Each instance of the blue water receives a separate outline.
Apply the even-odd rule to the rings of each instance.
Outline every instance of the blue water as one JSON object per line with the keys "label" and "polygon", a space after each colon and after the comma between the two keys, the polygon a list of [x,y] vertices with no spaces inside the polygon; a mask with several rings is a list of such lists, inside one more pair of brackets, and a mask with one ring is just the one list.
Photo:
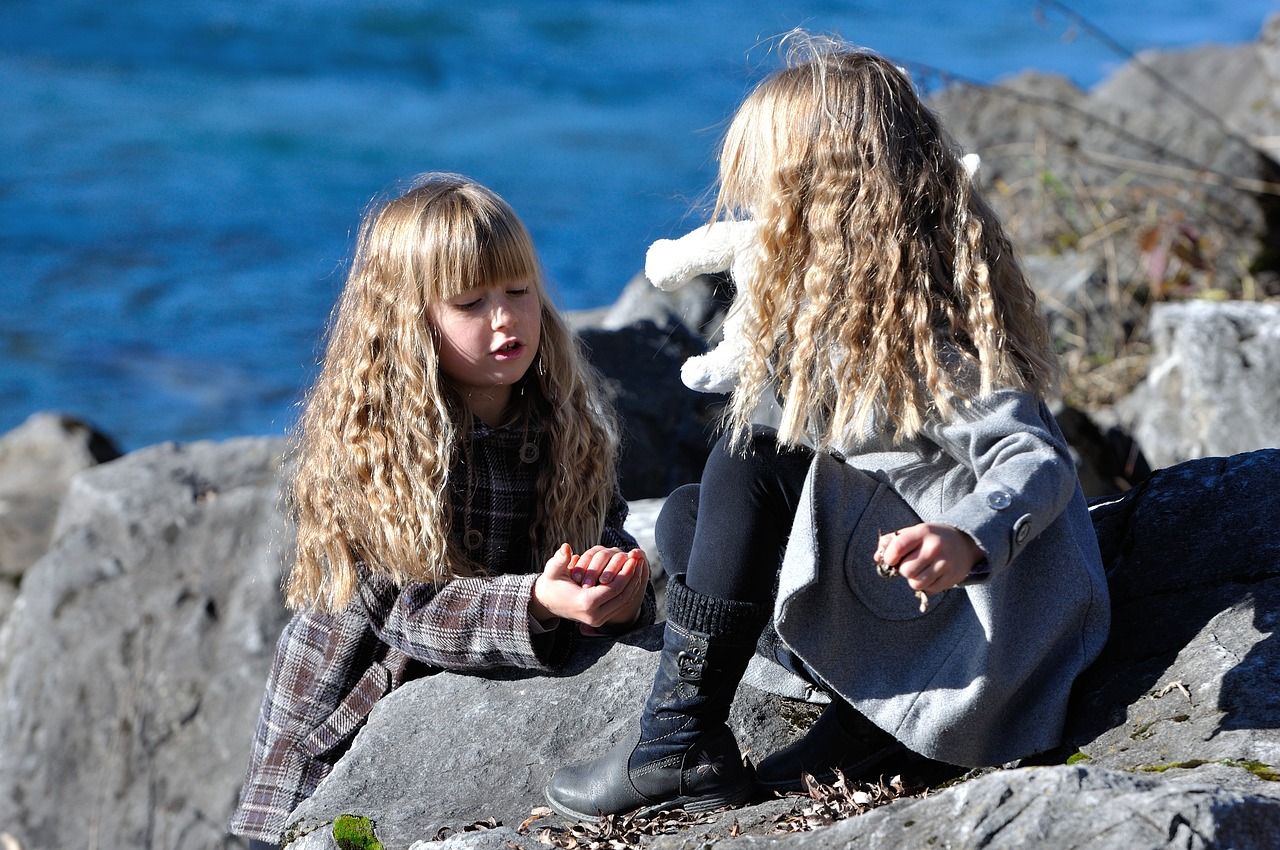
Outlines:
{"label": "blue water", "polygon": [[[1086,87],[1105,77],[1124,58],[1057,11],[1026,0],[884,2],[623,0],[498,2],[279,0],[4,0],[0,50],[0,432],[39,410],[59,410],[87,418],[129,450],[159,441],[283,433],[314,367],[360,213],[373,196],[420,170],[452,170],[473,176],[503,194],[528,221],[563,307],[582,308],[610,302],[642,264],[646,244],[700,223],[690,212],[713,179],[713,149],[724,121],[751,84],[773,66],[770,38],[795,26],[840,34],[893,57],[988,82],[1030,67],[1064,74]],[[1073,7],[1129,50],[1255,39],[1277,0],[1077,0]]]}

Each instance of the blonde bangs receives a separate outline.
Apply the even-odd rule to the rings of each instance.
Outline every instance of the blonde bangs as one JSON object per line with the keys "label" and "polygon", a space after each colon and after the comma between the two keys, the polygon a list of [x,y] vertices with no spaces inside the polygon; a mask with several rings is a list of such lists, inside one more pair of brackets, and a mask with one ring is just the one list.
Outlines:
{"label": "blonde bangs", "polygon": [[483,187],[452,175],[431,174],[419,179],[409,191],[387,204],[372,220],[368,232],[375,241],[363,255],[380,258],[392,280],[415,281],[423,303],[437,303],[469,291],[515,281],[537,282],[541,290],[540,268],[531,237],[514,210],[499,197]]}

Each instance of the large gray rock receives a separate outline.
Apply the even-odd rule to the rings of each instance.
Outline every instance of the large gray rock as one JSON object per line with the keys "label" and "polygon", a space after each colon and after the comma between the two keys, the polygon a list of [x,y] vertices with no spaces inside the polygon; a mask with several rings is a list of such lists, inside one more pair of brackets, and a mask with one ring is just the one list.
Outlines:
{"label": "large gray rock", "polygon": [[1135,438],[1153,467],[1167,466],[1189,459],[1245,452],[1260,448],[1280,446],[1280,304],[1271,303],[1194,301],[1174,304],[1157,304],[1152,311],[1149,328],[1153,348],[1146,377],[1130,396],[1115,405],[1110,414]]}
{"label": "large gray rock", "polygon": [[[737,850],[825,850],[832,847],[877,850],[941,847],[951,850],[1078,850],[1174,850],[1178,848],[1231,848],[1235,850],[1274,850],[1280,840],[1280,804],[1275,783],[1260,780],[1239,767],[1212,765],[1195,770],[1173,769],[1159,775],[1134,774],[1086,766],[1030,768],[1001,771],[977,777],[944,792],[922,798],[904,799],[812,832],[778,835],[775,818],[803,802],[780,801],[759,821],[743,809],[734,814],[742,837],[729,837],[732,824],[721,819],[646,840],[648,850],[703,850],[715,846]],[[522,832],[515,826],[452,835],[443,842],[416,842],[409,850],[542,850],[536,835],[541,822]],[[334,846],[327,836],[316,834],[291,846],[301,850],[328,850]]]}
{"label": "large gray rock", "polygon": [[[15,582],[47,549],[51,538],[54,520],[72,475],[84,469],[119,457],[120,453],[106,437],[82,421],[55,413],[38,413],[32,415],[20,426],[0,437],[0,582]],[[0,622],[5,609],[0,604]]]}
{"label": "large gray rock", "polygon": [[[1242,270],[1257,259],[1267,269],[1276,268],[1276,203],[1262,185],[1276,180],[1276,166],[1247,137],[1226,132],[1222,124],[1189,110],[1159,108],[1120,85],[1093,95],[1056,76],[1028,73],[990,87],[953,85],[931,100],[965,148],[983,157],[978,179],[1005,221],[1023,255],[1076,251],[1092,255],[1106,270],[1114,302],[1150,290],[1172,292],[1238,289]],[[1194,64],[1195,56],[1179,57],[1198,80],[1212,80],[1219,63]]]}
{"label": "large gray rock", "polygon": [[1258,41],[1232,45],[1205,45],[1178,51],[1143,51],[1092,90],[1091,96],[1095,102],[1112,104],[1122,107],[1139,104],[1166,114],[1181,113],[1221,123],[1228,133],[1238,134],[1270,153],[1274,159],[1280,152],[1280,138],[1276,134],[1280,124],[1280,98],[1277,94],[1276,81],[1280,79],[1280,16],[1274,16],[1266,23]]}
{"label": "large gray rock", "polygon": [[1067,736],[1068,751],[1078,748],[1098,764],[1125,769],[1221,759],[1240,759],[1280,766],[1280,645],[1275,635],[1280,618],[1280,450],[1269,449],[1222,458],[1199,459],[1160,470],[1124,496],[1094,505],[1092,513],[1104,556],[1112,598],[1112,632],[1101,656],[1076,684]]}
{"label": "large gray rock", "polygon": [[[906,798],[813,831],[786,833],[781,826],[789,812],[803,812],[805,800],[783,800],[715,817],[668,834],[644,839],[646,850],[705,850],[715,847],[737,850],[824,850],[833,847],[873,850],[910,850],[939,846],[955,850],[1076,850],[1170,850],[1224,848],[1235,850],[1271,850],[1280,845],[1280,799],[1275,783],[1252,776],[1244,766],[1208,765],[1194,769],[1173,768],[1158,774],[1136,774],[1088,766],[1026,768],[988,773],[922,798]],[[544,850],[537,833],[547,822],[540,819],[529,828],[506,825],[484,831],[454,832],[442,841],[422,840],[409,845],[409,850]],[[316,831],[289,845],[292,850],[333,850],[336,846],[327,831]]]}
{"label": "large gray rock", "polygon": [[[1280,839],[1280,783],[1273,781],[1280,763],[1280,647],[1273,638],[1280,612],[1280,449],[1202,460],[1156,472],[1143,484],[1092,509],[1114,599],[1114,629],[1102,656],[1077,684],[1064,748],[1038,761],[1084,760],[1085,764],[999,771],[917,800],[902,801],[806,837],[768,837],[782,800],[736,809],[674,837],[645,839],[650,848],[699,848],[730,839],[736,848],[767,843],[890,848],[947,847],[1148,848],[1216,846],[1272,850]],[[427,839],[493,817],[506,829],[455,835],[446,845],[457,848],[536,847],[536,835],[513,830],[542,802],[542,786],[555,765],[599,753],[631,727],[652,675],[655,630],[621,645],[593,644],[562,677],[492,680],[444,674],[409,685],[383,701],[333,774],[298,811],[298,850],[331,850],[331,822],[345,812],[370,816],[387,848],[427,849]],[[811,715],[808,707],[741,688],[730,723],[750,756],[756,759],[792,738]]]}
{"label": "large gray rock", "polygon": [[284,618],[278,588],[291,535],[276,507],[283,440],[243,439],[217,444],[159,445],[75,475],[59,514],[50,551],[28,570],[11,615],[0,634],[0,832],[9,832],[25,850],[56,850],[69,847],[204,848],[241,846],[224,837],[225,823],[238,793],[268,666]]}
{"label": "large gray rock", "polygon": [[[1179,848],[1232,848],[1236,850],[1270,850],[1280,838],[1280,800],[1273,796],[1273,783],[1254,781],[1243,771],[1169,777],[1138,776],[1102,769],[1064,766],[992,773],[923,799],[902,800],[819,831],[780,837],[752,837],[732,843],[734,848],[769,847],[778,850],[806,850],[836,847],[873,850],[944,847],[950,850],[1076,850],[1159,850]],[[683,836],[660,837],[650,845],[656,850],[700,850],[707,845]],[[1222,787],[1224,781],[1248,790]]]}
{"label": "large gray rock", "polygon": [[[483,677],[443,673],[409,683],[382,700],[333,772],[294,814],[299,835],[326,828],[341,814],[353,812],[375,820],[379,838],[389,849],[406,847],[445,828],[455,829],[491,816],[505,824],[519,824],[539,802],[552,770],[569,760],[598,754],[635,731],[634,720],[649,691],[661,642],[662,627],[653,626],[616,641],[583,641],[565,669],[555,676],[499,675]],[[757,752],[768,752],[795,738],[798,732],[797,715],[812,718],[807,706],[789,709],[780,698],[743,687],[735,701],[730,722],[742,745]]]}
{"label": "large gray rock", "polygon": [[661,325],[647,319],[612,330],[584,328],[579,331],[593,363],[603,375],[606,395],[614,406],[624,429],[619,462],[619,478],[624,496],[630,500],[664,497],[679,485],[699,481],[703,465],[716,437],[714,424],[724,397],[695,392],[680,382],[680,368],[686,358],[706,352],[706,342],[675,319]]}

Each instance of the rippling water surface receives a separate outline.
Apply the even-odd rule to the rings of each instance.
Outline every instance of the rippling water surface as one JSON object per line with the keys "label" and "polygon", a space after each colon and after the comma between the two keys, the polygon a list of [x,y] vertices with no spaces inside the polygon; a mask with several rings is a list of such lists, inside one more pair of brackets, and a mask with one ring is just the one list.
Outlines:
{"label": "rippling water surface", "polygon": [[[1087,87],[1124,58],[1050,4],[991,0],[976,12],[950,0],[827,2],[636,0],[510,2],[227,0],[200,3],[151,0],[10,0],[0,40],[0,432],[38,410],[60,410],[87,418],[131,450],[158,441],[283,433],[313,368],[360,213],[373,196],[420,170],[459,170],[493,187],[514,205],[531,227],[563,307],[607,304],[642,264],[646,244],[700,223],[692,209],[713,178],[712,152],[723,122],[752,83],[774,65],[770,38],[795,26],[838,34],[901,60],[988,82],[1029,67],[1066,74]],[[1246,41],[1256,37],[1275,0],[1079,2],[1073,8],[1128,49]]]}

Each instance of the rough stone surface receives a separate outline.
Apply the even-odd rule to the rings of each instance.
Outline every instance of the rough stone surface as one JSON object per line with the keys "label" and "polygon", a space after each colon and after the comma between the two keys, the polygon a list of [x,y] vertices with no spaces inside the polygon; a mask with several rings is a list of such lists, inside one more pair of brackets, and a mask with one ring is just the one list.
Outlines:
{"label": "rough stone surface", "polygon": [[1151,317],[1152,356],[1146,377],[1130,396],[1115,405],[1111,414],[1134,436],[1153,467],[1163,467],[1194,458],[1232,454],[1280,445],[1280,303],[1194,302],[1155,305]]}
{"label": "rough stone surface", "polygon": [[[656,625],[617,641],[583,641],[570,664],[559,675],[482,677],[443,673],[410,683],[382,700],[336,769],[295,813],[299,832],[308,832],[351,810],[371,818],[378,824],[378,836],[388,848],[405,847],[444,828],[456,829],[490,816],[506,824],[519,824],[539,802],[552,771],[569,759],[594,756],[635,731],[634,721],[651,685],[663,629]],[[735,702],[731,723],[743,746],[767,753],[791,740],[799,733],[781,699],[744,687]]]}
{"label": "rough stone surface", "polygon": [[[1275,166],[1249,139],[1225,132],[1222,123],[1187,110],[1160,109],[1135,96],[1119,102],[1115,94],[1089,95],[1061,77],[1029,72],[991,87],[956,85],[943,90],[931,100],[963,147],[983,157],[978,176],[1024,255],[1077,251],[1096,257],[1119,288],[1176,292],[1209,290],[1239,280],[1245,267],[1260,257],[1268,268],[1276,268],[1277,219],[1274,199],[1259,190],[1275,177]],[[1179,56],[1197,82],[1212,80],[1221,63],[1198,66],[1189,57]]]}
{"label": "rough stone surface", "polygon": [[[1067,746],[1036,760],[1059,763],[1080,750],[1088,764],[997,772],[918,801],[893,804],[812,839],[785,839],[888,848],[933,846],[945,833],[950,847],[1086,846],[1111,848],[1195,846],[1269,847],[1258,836],[1272,836],[1280,823],[1280,784],[1251,776],[1248,762],[1280,768],[1280,653],[1273,635],[1280,613],[1280,449],[1197,461],[1158,471],[1128,494],[1099,503],[1093,510],[1115,603],[1115,629],[1098,663],[1080,679],[1072,705]],[[308,848],[327,848],[327,825],[339,814],[353,811],[372,817],[387,848],[402,848],[492,816],[508,827],[519,825],[539,804],[546,779],[557,764],[595,755],[628,731],[645,696],[655,661],[656,629],[627,645],[593,644],[562,677],[500,681],[442,674],[407,686],[382,702],[334,773],[296,813]],[[795,736],[811,708],[741,688],[732,724],[749,757],[758,758]],[[769,831],[778,801],[739,809],[680,837],[654,838],[651,847],[689,848],[729,838],[732,825],[760,837]],[[532,848],[531,837],[505,832],[457,834],[455,846],[488,847],[500,836]],[[1142,823],[1129,823],[1135,810],[1150,813]],[[1199,835],[1207,844],[1185,844]],[[784,839],[751,837],[737,842]]]}
{"label": "rough stone surface", "polygon": [[[920,800],[901,801],[831,826],[828,831],[804,834],[768,843],[789,850],[838,846],[848,848],[915,848],[938,847],[993,850],[1090,848],[1094,850],[1132,850],[1215,847],[1257,850],[1274,846],[1280,834],[1280,800],[1260,794],[1268,783],[1259,782],[1253,794],[1226,790],[1212,780],[1200,781],[1194,776],[1176,780],[1132,775],[1103,769],[1064,766],[993,773],[962,784],[942,794]],[[653,843],[660,850],[692,849],[695,845],[671,837]]]}
{"label": "rough stone surface", "polygon": [[1236,45],[1207,45],[1182,51],[1144,51],[1096,86],[1090,93],[1095,101],[1123,107],[1134,103],[1166,113],[1177,112],[1220,120],[1226,128],[1267,150],[1275,157],[1280,153],[1280,138],[1276,138],[1276,128],[1280,123],[1280,101],[1275,98],[1276,85],[1280,78],[1280,16],[1274,16],[1265,24],[1258,41]]}
{"label": "rough stone surface", "polygon": [[282,440],[245,439],[218,443],[155,446],[74,476],[58,520],[52,549],[26,573],[17,602],[0,635],[0,825],[27,850],[54,850],[68,847],[205,848],[241,846],[224,838],[225,822],[237,797],[269,662],[285,616],[277,591],[290,536],[276,508]]}
{"label": "rough stone surface", "polygon": [[1280,621],[1280,525],[1280,450],[1270,449],[1227,457],[1199,459],[1158,471],[1123,497],[1095,505],[1092,513],[1107,567],[1112,599],[1112,632],[1101,656],[1077,683],[1067,734],[1068,749],[1077,748],[1108,767],[1127,768],[1223,758],[1254,760],[1280,767],[1280,640],[1274,633]]}
{"label": "rough stone surface", "polygon": [[[1280,840],[1280,802],[1275,783],[1259,780],[1240,767],[1213,764],[1194,770],[1172,769],[1162,774],[1135,774],[1088,766],[1056,766],[992,772],[923,798],[904,799],[811,832],[780,834],[775,818],[803,805],[803,800],[781,800],[753,809],[739,810],[712,823],[645,840],[646,850],[706,850],[711,847],[782,850],[823,850],[833,847],[873,850],[943,847],[952,850],[1078,850],[1171,850],[1221,848],[1236,850],[1274,850]],[[542,820],[521,831],[518,824],[482,831],[454,832],[440,842],[423,840],[410,845],[409,850],[544,850],[536,835]],[[335,850],[328,830],[319,830],[290,845],[291,850]],[[736,824],[740,837],[730,836]]]}
{"label": "rough stone surface", "polygon": [[[33,415],[17,428],[0,437],[0,581],[14,582],[48,549],[54,520],[72,475],[83,469],[119,457],[120,453],[107,438],[82,421],[56,413],[39,413]],[[3,604],[0,600],[0,623],[3,619]]]}
{"label": "rough stone surface", "polygon": [[606,393],[616,409],[624,430],[618,475],[624,495],[629,500],[663,497],[682,484],[698,481],[715,435],[714,421],[724,397],[694,392],[680,383],[680,368],[686,358],[706,352],[706,343],[680,323],[657,324],[646,320],[613,331],[585,328],[579,331],[595,365],[604,375]]}

